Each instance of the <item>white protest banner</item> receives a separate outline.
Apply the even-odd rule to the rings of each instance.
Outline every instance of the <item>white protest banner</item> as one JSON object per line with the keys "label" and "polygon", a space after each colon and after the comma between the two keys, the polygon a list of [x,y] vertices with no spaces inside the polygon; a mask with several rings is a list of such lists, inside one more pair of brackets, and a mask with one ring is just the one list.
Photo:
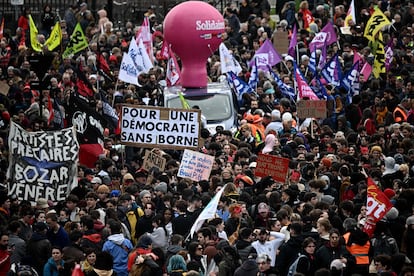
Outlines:
{"label": "white protest banner", "polygon": [[214,160],[214,156],[207,155],[202,153],[189,150],[186,149],[183,154],[183,155],[178,172],[177,176],[179,177],[188,178],[195,181],[208,180],[211,172],[212,167]]}
{"label": "white protest banner", "polygon": [[178,109],[128,105],[122,105],[121,130],[121,143],[133,146],[156,147],[162,148],[179,149],[190,148],[197,149],[199,144],[200,137],[201,117],[201,110]]}
{"label": "white protest banner", "polygon": [[9,194],[14,194],[21,200],[27,200],[33,203],[39,198],[45,198],[54,202],[63,201],[69,193],[77,184],[77,170],[79,150],[79,146],[76,136],[75,128],[68,128],[57,131],[50,131],[28,132],[18,125],[12,122],[9,137],[9,158],[10,162],[7,174],[8,179],[10,179],[8,190]]}

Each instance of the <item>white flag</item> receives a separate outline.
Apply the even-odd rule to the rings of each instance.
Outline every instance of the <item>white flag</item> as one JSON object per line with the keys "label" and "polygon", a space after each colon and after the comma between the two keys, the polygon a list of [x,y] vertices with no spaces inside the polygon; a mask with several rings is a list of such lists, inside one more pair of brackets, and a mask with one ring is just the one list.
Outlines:
{"label": "white flag", "polygon": [[173,53],[171,53],[171,55],[169,59],[167,64],[166,77],[168,86],[173,86],[177,84],[180,79],[180,74],[181,76],[180,69],[178,66],[177,62]]}
{"label": "white flag", "polygon": [[118,78],[122,81],[139,86],[141,86],[138,82],[138,77],[139,73],[132,60],[130,56],[126,53],[123,54],[123,59],[122,59]]}
{"label": "white flag", "polygon": [[142,73],[148,73],[149,71],[153,66],[143,43],[142,39],[140,39],[138,45],[136,42],[134,38],[132,38],[130,44],[128,52],[128,54],[130,57],[138,72],[138,75]]}
{"label": "white flag", "polygon": [[219,47],[220,58],[221,68],[221,73],[224,74],[231,71],[237,75],[243,70],[238,62],[229,51],[226,46],[222,42]]}
{"label": "white flag", "polygon": [[190,233],[190,237],[192,238],[195,232],[199,230],[206,219],[210,219],[215,217],[217,210],[217,206],[227,184],[223,186],[223,188],[218,192],[217,192],[200,214],[191,228]]}

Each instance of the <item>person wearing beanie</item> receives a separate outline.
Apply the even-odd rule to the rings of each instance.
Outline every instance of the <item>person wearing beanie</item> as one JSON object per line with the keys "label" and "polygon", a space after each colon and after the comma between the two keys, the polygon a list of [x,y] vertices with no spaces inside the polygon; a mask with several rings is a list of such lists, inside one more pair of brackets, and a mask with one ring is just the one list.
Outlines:
{"label": "person wearing beanie", "polygon": [[112,160],[108,158],[103,158],[102,160],[101,158],[100,166],[101,170],[99,171],[97,175],[102,179],[102,183],[106,185],[110,185],[112,181],[111,176],[110,176],[112,173],[114,169],[114,164]]}
{"label": "person wearing beanie", "polygon": [[163,212],[167,207],[164,202],[165,195],[167,194],[168,190],[168,184],[165,182],[161,182],[157,184],[154,189],[155,193],[155,197],[153,200],[155,204],[155,208],[158,214],[159,213],[163,213]]}
{"label": "person wearing beanie", "polygon": [[383,153],[382,150],[383,149],[379,146],[373,146],[370,150],[370,162],[371,168],[377,168],[381,166],[382,164],[382,159],[381,157]]}
{"label": "person wearing beanie", "polygon": [[50,257],[50,253],[52,249],[52,243],[47,239],[46,235],[48,228],[46,223],[42,222],[38,222],[33,225],[33,233],[30,239],[27,244],[26,251],[28,256],[32,256],[32,262],[33,268],[37,271],[39,275],[42,275],[44,265],[46,264],[49,257]]}
{"label": "person wearing beanie", "polygon": [[358,227],[357,226],[357,221],[353,218],[346,218],[343,223],[343,226],[346,232],[343,236],[345,243],[346,248],[355,258],[356,264],[353,270],[354,273],[358,273],[362,275],[368,275],[370,261],[369,258],[369,254],[371,246],[369,236]]}
{"label": "person wearing beanie", "polygon": [[144,235],[139,239],[135,249],[129,254],[127,267],[130,272],[138,256],[149,255],[152,251],[152,246],[153,242],[150,236],[146,235]]}

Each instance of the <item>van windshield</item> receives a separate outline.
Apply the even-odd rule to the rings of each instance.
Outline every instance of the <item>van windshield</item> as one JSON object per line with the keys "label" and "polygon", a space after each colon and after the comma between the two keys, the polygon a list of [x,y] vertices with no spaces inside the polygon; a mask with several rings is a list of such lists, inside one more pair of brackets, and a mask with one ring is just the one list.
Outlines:
{"label": "van windshield", "polygon": [[[191,107],[196,105],[200,107],[202,114],[206,117],[207,121],[220,121],[225,120],[229,118],[233,115],[232,112],[231,102],[229,96],[230,95],[218,94],[210,94],[207,96],[184,96]],[[171,108],[182,108],[181,102],[178,96],[175,98],[171,98],[167,104]]]}

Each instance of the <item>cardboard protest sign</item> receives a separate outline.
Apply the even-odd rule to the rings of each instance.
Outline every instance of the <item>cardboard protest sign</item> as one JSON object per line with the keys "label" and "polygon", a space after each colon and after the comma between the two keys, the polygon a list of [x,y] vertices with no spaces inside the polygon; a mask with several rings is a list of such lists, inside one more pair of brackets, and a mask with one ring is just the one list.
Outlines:
{"label": "cardboard protest sign", "polygon": [[325,100],[301,100],[297,102],[297,113],[299,118],[326,118],[327,115],[326,102]]}
{"label": "cardboard protest sign", "polygon": [[273,35],[272,39],[273,41],[273,45],[277,52],[282,53],[286,53],[289,47],[289,36],[288,32],[275,32]]}
{"label": "cardboard protest sign", "polygon": [[214,160],[214,156],[212,156],[197,152],[186,149],[183,154],[179,169],[177,176],[179,177],[188,178],[195,181],[208,180],[211,172],[212,167]]}
{"label": "cardboard protest sign", "polygon": [[121,143],[128,145],[135,146],[153,147],[177,149],[186,149],[190,148],[197,149],[199,145],[201,121],[201,111],[197,110],[179,109],[141,106],[124,105],[122,107],[121,130]]}
{"label": "cardboard protest sign", "polygon": [[76,132],[74,128],[68,128],[57,131],[50,131],[28,132],[18,125],[12,122],[9,137],[10,161],[7,176],[10,180],[8,188],[9,194],[14,194],[21,200],[27,200],[33,203],[39,198],[44,198],[55,202],[65,200],[70,191],[77,185],[77,170],[79,149],[79,145],[76,139]]}
{"label": "cardboard protest sign", "polygon": [[260,153],[257,159],[257,165],[255,171],[255,176],[263,177],[270,176],[276,181],[283,183],[285,182],[289,167],[289,159],[267,154],[262,154]]}
{"label": "cardboard protest sign", "polygon": [[164,171],[166,162],[166,159],[160,155],[153,152],[147,150],[145,154],[143,165],[143,167],[146,171],[150,171],[151,168],[155,167],[159,169],[160,171]]}

